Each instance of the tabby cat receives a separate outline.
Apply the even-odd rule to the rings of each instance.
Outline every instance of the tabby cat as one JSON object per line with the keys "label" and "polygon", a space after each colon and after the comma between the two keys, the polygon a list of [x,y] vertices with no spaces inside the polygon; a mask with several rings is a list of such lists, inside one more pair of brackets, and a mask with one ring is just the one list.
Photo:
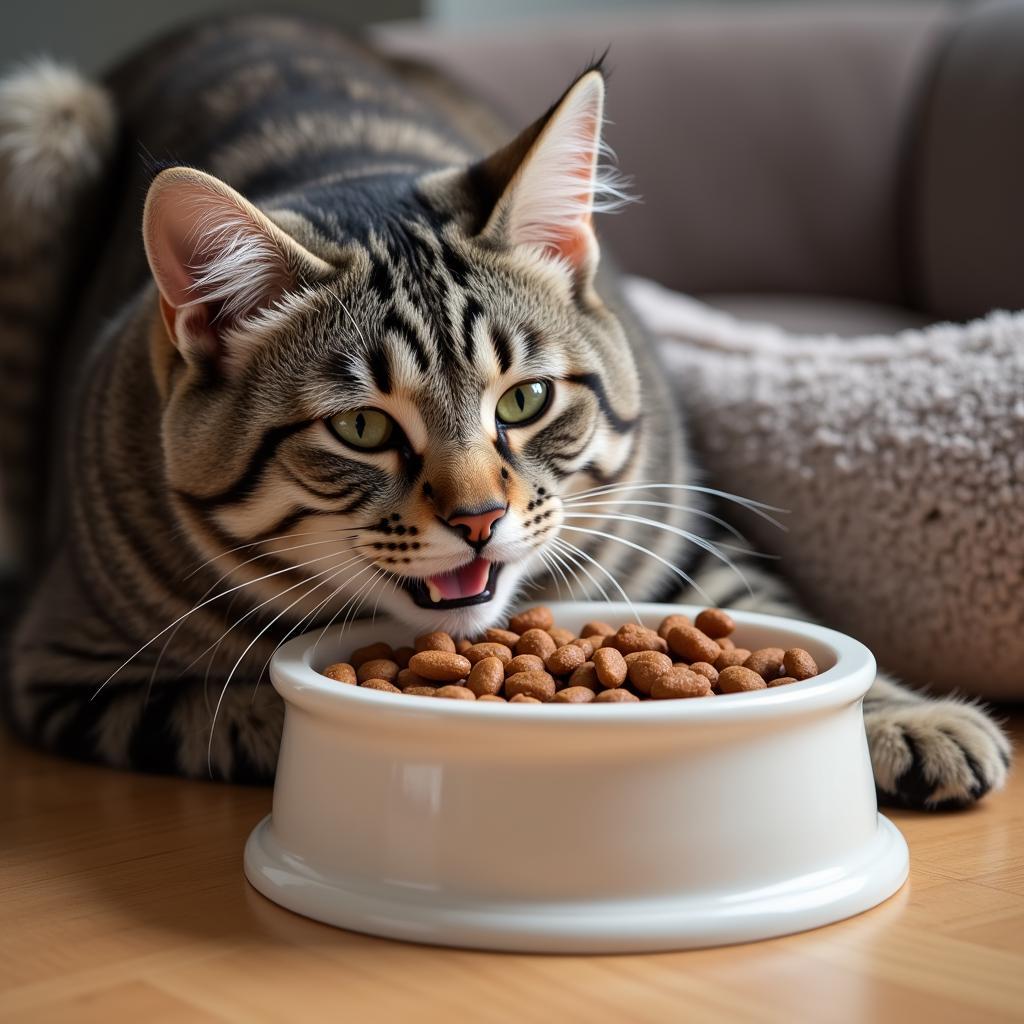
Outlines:
{"label": "tabby cat", "polygon": [[[586,70],[543,116],[504,146],[483,108],[423,67],[382,57],[326,27],[286,18],[242,18],[200,25],[163,40],[117,69],[101,87],[49,63],[26,68],[0,86],[0,349],[4,366],[4,487],[35,586],[13,640],[7,706],[17,731],[39,746],[112,765],[234,780],[272,778],[283,708],[270,685],[254,686],[284,637],[380,608],[417,631],[440,629],[470,636],[502,620],[518,595],[555,596],[556,586],[579,596],[703,602],[795,612],[783,583],[736,550],[691,469],[684,419],[648,338],[623,303],[597,243],[591,216],[623,199],[617,180],[599,166],[605,81],[599,65]],[[1009,749],[999,728],[974,705],[926,699],[879,677],[864,705],[880,795],[911,806],[967,804],[1004,781]]]}

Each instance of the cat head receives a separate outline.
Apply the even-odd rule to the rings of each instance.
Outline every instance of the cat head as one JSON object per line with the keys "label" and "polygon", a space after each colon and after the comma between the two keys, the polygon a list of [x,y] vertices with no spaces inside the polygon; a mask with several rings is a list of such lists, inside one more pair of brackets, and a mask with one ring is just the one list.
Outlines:
{"label": "cat head", "polygon": [[470,636],[501,619],[523,582],[547,568],[545,554],[562,525],[561,495],[616,476],[627,463],[639,417],[639,383],[626,333],[594,287],[599,255],[592,215],[622,195],[599,174],[604,83],[599,70],[584,74],[548,112],[506,147],[477,163],[381,183],[344,182],[327,196],[308,192],[255,206],[217,178],[189,168],[168,168],[153,181],[146,203],[143,238],[158,294],[151,358],[163,406],[162,434],[167,475],[177,513],[193,541],[224,570],[263,579],[282,615],[318,620],[378,606],[418,630],[443,629]]}

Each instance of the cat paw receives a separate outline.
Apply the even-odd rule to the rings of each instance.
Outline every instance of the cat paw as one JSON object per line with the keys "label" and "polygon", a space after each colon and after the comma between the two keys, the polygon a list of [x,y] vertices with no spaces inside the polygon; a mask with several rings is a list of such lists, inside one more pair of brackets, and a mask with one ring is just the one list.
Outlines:
{"label": "cat paw", "polygon": [[1012,754],[1009,741],[999,726],[981,709],[971,704],[949,699],[899,703],[893,702],[865,711],[868,744],[880,803],[913,809],[944,810],[964,807],[976,801],[989,791],[1004,786]]}

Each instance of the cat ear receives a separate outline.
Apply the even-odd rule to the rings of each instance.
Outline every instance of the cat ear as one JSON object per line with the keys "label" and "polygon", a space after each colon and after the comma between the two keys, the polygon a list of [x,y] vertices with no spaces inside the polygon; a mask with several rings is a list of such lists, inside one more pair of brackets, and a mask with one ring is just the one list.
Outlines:
{"label": "cat ear", "polygon": [[626,197],[614,183],[598,178],[605,87],[602,72],[597,68],[582,75],[547,113],[508,145],[471,169],[471,179],[476,187],[497,197],[481,236],[498,244],[533,247],[547,256],[564,261],[576,272],[594,269],[598,254],[592,223],[593,212],[616,205]]}
{"label": "cat ear", "polygon": [[143,237],[149,265],[159,290],[161,310],[168,333],[186,361],[216,361],[227,366],[239,360],[237,329],[257,314],[268,309],[302,281],[328,275],[333,269],[300,245],[247,200],[219,179],[190,168],[178,167],[165,170],[154,179],[146,199],[143,221]]}

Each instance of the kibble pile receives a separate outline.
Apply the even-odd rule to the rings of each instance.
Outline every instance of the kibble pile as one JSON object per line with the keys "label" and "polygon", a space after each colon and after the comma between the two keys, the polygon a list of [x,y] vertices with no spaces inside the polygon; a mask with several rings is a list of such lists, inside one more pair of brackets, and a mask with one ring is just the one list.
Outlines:
{"label": "kibble pile", "polygon": [[768,647],[752,651],[737,646],[730,637],[736,627],[729,614],[719,609],[705,609],[692,621],[685,615],[668,615],[655,630],[630,622],[617,628],[601,620],[585,623],[579,635],[555,625],[551,609],[536,606],[511,618],[507,629],[489,629],[476,644],[438,631],[415,637],[414,646],[394,649],[383,641],[354,650],[348,661],[327,665],[322,674],[340,683],[406,695],[517,703],[599,703],[703,697],[776,687],[815,676],[819,668],[806,650]]}

